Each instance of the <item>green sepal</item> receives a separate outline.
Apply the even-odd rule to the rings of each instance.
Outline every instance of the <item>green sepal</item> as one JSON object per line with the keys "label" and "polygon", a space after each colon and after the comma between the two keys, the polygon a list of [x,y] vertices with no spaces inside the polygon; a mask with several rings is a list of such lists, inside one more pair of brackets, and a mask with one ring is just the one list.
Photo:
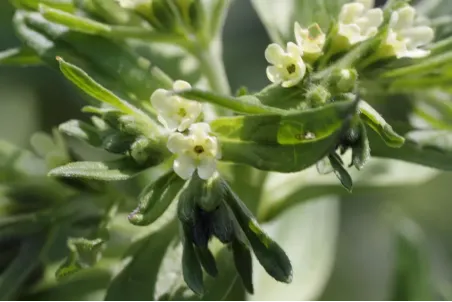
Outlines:
{"label": "green sepal", "polygon": [[258,260],[268,274],[278,281],[286,283],[290,283],[292,280],[292,267],[289,259],[283,249],[264,232],[257,222],[255,218],[235,193],[229,188],[226,200],[239,224],[246,236]]}
{"label": "green sepal", "polygon": [[151,224],[161,216],[170,205],[186,182],[180,178],[172,171],[161,177],[156,181],[146,186],[140,194],[138,207],[127,217],[132,224],[143,226]]}
{"label": "green sepal", "polygon": [[215,278],[218,274],[218,271],[215,259],[212,253],[209,249],[208,247],[195,247],[195,251],[200,262],[206,273]]}
{"label": "green sepal", "polygon": [[251,251],[247,245],[238,239],[234,239],[232,242],[232,248],[234,263],[240,277],[245,288],[248,293],[252,294],[254,293],[253,278],[252,258]]}

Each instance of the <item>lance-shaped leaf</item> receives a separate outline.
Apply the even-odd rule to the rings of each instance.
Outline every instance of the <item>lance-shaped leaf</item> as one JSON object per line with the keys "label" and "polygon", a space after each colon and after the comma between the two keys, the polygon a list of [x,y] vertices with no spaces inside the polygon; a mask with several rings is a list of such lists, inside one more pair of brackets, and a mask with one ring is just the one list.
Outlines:
{"label": "lance-shaped leaf", "polygon": [[132,177],[136,174],[141,171],[134,162],[127,158],[109,162],[92,162],[86,161],[70,163],[66,165],[58,167],[50,171],[48,175],[52,177],[75,178],[89,179],[93,180],[110,181],[126,180]]}
{"label": "lance-shaped leaf", "polygon": [[252,294],[254,293],[253,280],[252,258],[251,251],[247,245],[242,242],[238,239],[235,239],[232,243],[232,248],[234,263],[240,277],[244,286],[248,293]]}
{"label": "lance-shaped leaf", "polygon": [[195,247],[196,254],[200,262],[206,273],[215,278],[218,274],[218,270],[217,268],[215,259],[212,253],[209,249],[208,247]]}
{"label": "lance-shaped leaf", "polygon": [[192,89],[184,91],[176,91],[176,93],[186,98],[208,103],[223,107],[237,112],[251,114],[276,113],[284,114],[288,111],[272,107],[267,106],[262,104],[257,97],[249,95],[248,96],[236,97],[221,95],[214,93],[197,89]]}
{"label": "lance-shaped leaf", "polygon": [[370,150],[371,152],[369,141],[367,135],[367,131],[365,126],[363,122],[359,122],[359,127],[360,131],[358,140],[354,146],[352,146],[352,163],[358,170],[362,169],[367,162],[370,158]]}
{"label": "lance-shaped leaf", "polygon": [[[183,276],[185,281],[190,289],[198,295],[202,295],[204,291],[203,278],[203,274],[200,261],[197,256],[190,236],[187,236],[184,241],[182,259],[182,266]],[[183,231],[186,233],[186,230]]]}
{"label": "lance-shaped leaf", "polygon": [[335,153],[330,154],[328,157],[333,168],[335,174],[340,181],[343,186],[349,191],[352,191],[353,183],[351,177],[345,168],[344,169],[343,163],[339,156]]}
{"label": "lance-shaped leaf", "polygon": [[401,136],[396,133],[392,128],[383,118],[377,111],[366,102],[360,100],[359,106],[360,116],[364,122],[376,132],[377,132],[387,145],[394,148],[400,148],[404,143],[405,139]]}
{"label": "lance-shaped leaf", "polygon": [[392,149],[383,144],[377,137],[371,133],[368,134],[372,148],[371,152],[372,156],[396,159],[414,163],[442,170],[451,171],[452,169],[452,131],[436,130],[419,130],[410,132],[405,135],[406,141],[402,147],[397,149]]}
{"label": "lance-shaped leaf", "polygon": [[[108,287],[105,300],[109,301],[126,300],[156,300],[155,294],[157,290],[156,288],[160,270],[169,248],[173,248],[171,244],[177,236],[177,220],[173,219],[150,234],[138,241],[134,243],[126,253],[123,260],[124,266],[122,266],[119,272],[113,279]],[[178,260],[177,265],[182,265]]]}
{"label": "lance-shaped leaf", "polygon": [[246,207],[236,194],[229,188],[226,200],[239,224],[246,236],[258,260],[270,276],[281,282],[290,283],[292,279],[292,267],[289,259],[281,247],[268,236],[262,229],[257,222],[256,219]]}
{"label": "lance-shaped leaf", "polygon": [[48,20],[60,24],[67,26],[72,29],[78,31],[90,34],[106,34],[110,31],[110,27],[107,25],[87,18],[71,14],[64,11],[52,8],[46,5],[40,4],[39,9],[40,13]]}
{"label": "lance-shaped leaf", "polygon": [[84,141],[91,145],[96,146],[101,146],[101,139],[98,131],[95,127],[88,124],[82,121],[78,120],[71,120],[59,125],[59,131],[60,131],[67,135]]}
{"label": "lance-shaped leaf", "polygon": [[40,58],[35,51],[27,47],[22,47],[20,48],[14,48],[5,50],[0,52],[0,65],[17,65],[22,66],[39,65],[43,64]]}
{"label": "lance-shaped leaf", "polygon": [[72,64],[67,62],[62,58],[58,57],[57,59],[60,65],[60,69],[65,76],[67,78],[77,86],[89,95],[101,102],[108,104],[126,113],[135,115],[139,115],[143,116],[144,114],[134,107],[121,99],[112,92],[107,89],[98,83],[92,78],[84,71],[78,67]]}
{"label": "lance-shaped leaf", "polygon": [[282,172],[290,172],[299,171],[313,165],[336,147],[338,136],[356,112],[356,102],[346,101],[335,103],[316,109],[282,115],[272,114],[241,117],[221,118],[211,123],[212,130],[219,139],[222,152],[222,160],[250,165],[262,170],[270,170]]}
{"label": "lance-shaped leaf", "polygon": [[186,183],[172,171],[159,178],[156,182],[154,182],[147,186],[141,193],[139,197],[139,205],[133,212],[129,214],[128,218],[131,223],[137,225],[149,225],[162,215],[176,197],[183,186]]}

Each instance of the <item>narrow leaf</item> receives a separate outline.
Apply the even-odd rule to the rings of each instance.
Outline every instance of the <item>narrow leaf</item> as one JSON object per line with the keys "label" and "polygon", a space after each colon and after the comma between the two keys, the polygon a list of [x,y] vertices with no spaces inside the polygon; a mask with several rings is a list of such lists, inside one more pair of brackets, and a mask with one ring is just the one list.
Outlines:
{"label": "narrow leaf", "polygon": [[51,8],[51,7],[41,4],[40,3],[39,8],[40,13],[48,20],[56,23],[61,24],[66,26],[72,30],[81,32],[89,34],[108,34],[110,31],[110,27],[104,24],[87,18],[71,14],[61,10]]}
{"label": "narrow leaf", "polygon": [[60,131],[67,135],[84,141],[91,145],[96,146],[101,146],[101,140],[98,131],[95,127],[88,124],[82,121],[76,120],[71,120],[59,125],[59,131]]}
{"label": "narrow leaf", "polygon": [[229,187],[227,198],[226,200],[251,245],[255,255],[268,274],[280,282],[290,283],[292,279],[292,267],[289,259],[281,247],[268,236],[261,228],[254,217],[235,193]]}
{"label": "narrow leaf", "polygon": [[404,144],[405,140],[402,136],[398,135],[392,128],[383,118],[379,113],[366,102],[360,100],[359,106],[360,116],[364,122],[376,132],[377,132],[387,145],[394,148],[400,148]]}
{"label": "narrow leaf", "polygon": [[212,253],[209,249],[208,247],[195,247],[195,250],[198,258],[200,262],[206,273],[215,278],[218,274],[218,270],[216,264],[215,259]]}
{"label": "narrow leaf", "polygon": [[28,66],[41,65],[42,61],[35,51],[27,47],[22,47],[20,48],[14,48],[5,50],[0,52],[0,65],[9,65]]}
{"label": "narrow leaf", "polygon": [[106,181],[114,181],[125,180],[130,178],[140,171],[133,162],[127,159],[120,160],[109,162],[76,162],[70,163],[64,166],[58,167],[50,171],[48,175],[52,177],[77,178]]}
{"label": "narrow leaf", "polygon": [[333,168],[335,174],[340,181],[343,186],[350,192],[352,191],[353,186],[353,182],[351,177],[347,171],[344,167],[339,157],[336,153],[333,154],[328,156],[328,157]]}
{"label": "narrow leaf", "polygon": [[174,92],[186,98],[213,104],[219,106],[230,109],[236,112],[252,114],[271,113],[284,113],[287,111],[284,110],[267,106],[261,104],[258,98],[253,96],[244,96],[236,98],[236,97],[220,95],[215,93],[201,90],[197,89],[190,89],[192,90]]}
{"label": "narrow leaf", "polygon": [[126,113],[133,114],[137,114],[137,109],[133,107],[99,84],[80,68],[65,61],[62,57],[57,57],[61,70],[65,76],[77,86],[89,95],[93,97],[101,102],[106,103],[121,110]]}
{"label": "narrow leaf", "polygon": [[182,262],[183,274],[184,279],[190,289],[198,295],[202,295],[204,291],[203,278],[203,274],[202,270],[201,265],[195,252],[192,242],[190,238],[186,238],[183,248]]}
{"label": "narrow leaf", "polygon": [[254,292],[253,280],[252,257],[250,250],[247,245],[236,238],[232,243],[232,249],[234,261],[235,266],[241,278],[243,284],[245,288],[249,294],[253,294]]}
{"label": "narrow leaf", "polygon": [[149,184],[140,194],[138,207],[133,212],[129,214],[128,218],[131,223],[135,225],[148,225],[152,223],[163,214],[179,193],[186,182],[172,171],[157,180],[156,182]]}

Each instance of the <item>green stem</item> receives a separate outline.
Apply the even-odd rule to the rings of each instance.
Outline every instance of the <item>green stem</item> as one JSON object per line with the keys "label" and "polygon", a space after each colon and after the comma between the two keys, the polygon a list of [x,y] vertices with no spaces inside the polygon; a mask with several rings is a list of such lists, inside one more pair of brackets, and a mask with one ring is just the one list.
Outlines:
{"label": "green stem", "polygon": [[225,69],[222,58],[220,48],[220,43],[217,41],[213,41],[208,49],[198,49],[195,54],[199,61],[201,70],[205,76],[208,82],[211,89],[216,93],[225,95],[229,95],[231,92]]}

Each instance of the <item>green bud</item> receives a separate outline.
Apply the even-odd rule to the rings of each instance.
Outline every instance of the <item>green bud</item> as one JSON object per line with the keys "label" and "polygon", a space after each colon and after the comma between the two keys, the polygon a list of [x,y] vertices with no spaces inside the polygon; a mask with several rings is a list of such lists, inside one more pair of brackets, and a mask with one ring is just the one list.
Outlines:
{"label": "green bud", "polygon": [[357,81],[358,75],[357,71],[354,69],[337,69],[333,71],[329,80],[330,85],[330,89],[336,93],[345,93],[352,92],[355,86]]}
{"label": "green bud", "polygon": [[225,189],[224,182],[219,173],[215,173],[211,178],[206,181],[201,180],[197,175],[192,177],[198,179],[201,183],[201,190],[198,200],[197,198],[197,203],[203,210],[208,211],[212,211],[217,208],[224,199]]}
{"label": "green bud", "polygon": [[116,132],[106,136],[103,140],[102,145],[103,148],[109,152],[117,154],[123,154],[130,150],[131,146],[134,142],[135,141],[135,137],[131,136],[130,135],[118,132]]}
{"label": "green bud", "polygon": [[311,85],[308,89],[305,95],[306,98],[309,104],[314,108],[319,107],[323,105],[328,102],[331,97],[330,93],[326,88],[321,85]]}
{"label": "green bud", "polygon": [[160,177],[160,178],[143,189],[139,197],[139,203],[137,208],[133,212],[129,214],[128,218],[131,223],[135,225],[145,226],[150,224],[157,220],[165,211],[170,205],[186,182],[180,178],[172,171]]}
{"label": "green bud", "polygon": [[138,137],[131,146],[130,149],[130,154],[133,159],[139,164],[144,164],[148,160],[151,155],[151,152],[149,152],[151,148],[151,141],[148,139],[144,137]]}

